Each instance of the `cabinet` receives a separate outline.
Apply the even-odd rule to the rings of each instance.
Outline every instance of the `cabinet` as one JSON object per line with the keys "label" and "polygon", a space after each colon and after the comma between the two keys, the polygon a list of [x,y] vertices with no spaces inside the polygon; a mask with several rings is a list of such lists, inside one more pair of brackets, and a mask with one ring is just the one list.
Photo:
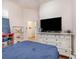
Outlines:
{"label": "cabinet", "polygon": [[71,57],[72,47],[72,41],[71,43],[72,37],[72,33],[38,33],[39,38],[38,38],[37,42],[43,43],[46,44],[53,45],[57,47],[60,55],[62,55],[66,56]]}

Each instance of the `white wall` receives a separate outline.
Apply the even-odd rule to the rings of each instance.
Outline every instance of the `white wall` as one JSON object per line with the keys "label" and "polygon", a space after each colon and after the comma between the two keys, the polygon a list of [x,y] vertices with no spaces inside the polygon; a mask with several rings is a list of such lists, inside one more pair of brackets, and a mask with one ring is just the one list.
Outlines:
{"label": "white wall", "polygon": [[74,26],[73,22],[73,18],[72,20],[73,17],[75,21],[75,19],[73,15],[73,1],[71,0],[54,0],[52,1],[51,1],[41,5],[40,8],[40,16],[41,20],[43,18],[50,18],[57,17],[61,16],[62,18],[62,29],[63,31],[70,30],[74,32],[73,27],[74,29],[73,24]]}
{"label": "white wall", "polygon": [[13,2],[7,0],[3,0],[3,4],[2,8],[3,10],[7,10],[8,12],[8,17],[10,20],[10,25],[12,30],[12,26],[22,26],[23,22],[22,24],[23,19],[22,21],[23,17],[22,12],[22,8],[20,6]]}

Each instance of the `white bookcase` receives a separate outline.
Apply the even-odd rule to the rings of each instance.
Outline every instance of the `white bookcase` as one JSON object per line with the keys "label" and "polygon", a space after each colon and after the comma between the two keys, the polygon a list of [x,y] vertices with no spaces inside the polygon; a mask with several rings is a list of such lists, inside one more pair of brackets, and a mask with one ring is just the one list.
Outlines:
{"label": "white bookcase", "polygon": [[72,53],[72,40],[71,42],[72,38],[72,33],[38,33],[38,37],[39,37],[37,41],[38,42],[51,45],[54,45],[58,48],[59,54],[66,56],[71,57]]}

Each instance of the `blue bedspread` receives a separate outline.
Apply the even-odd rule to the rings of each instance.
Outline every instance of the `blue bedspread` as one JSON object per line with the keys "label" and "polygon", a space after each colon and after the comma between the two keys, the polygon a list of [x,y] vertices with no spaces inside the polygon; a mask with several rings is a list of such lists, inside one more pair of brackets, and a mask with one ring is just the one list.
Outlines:
{"label": "blue bedspread", "polygon": [[20,43],[15,44],[12,46],[10,46],[3,48],[2,52],[2,56],[3,58],[1,59],[59,59],[59,54],[57,48],[55,46],[47,45],[39,43],[29,41],[25,41]]}

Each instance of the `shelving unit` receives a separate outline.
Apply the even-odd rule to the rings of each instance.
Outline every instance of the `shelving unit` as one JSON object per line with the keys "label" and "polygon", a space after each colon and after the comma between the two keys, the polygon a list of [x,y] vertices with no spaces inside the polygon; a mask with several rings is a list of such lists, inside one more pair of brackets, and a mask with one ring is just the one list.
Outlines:
{"label": "shelving unit", "polygon": [[2,34],[2,46],[3,48],[7,46],[15,44],[14,43],[14,34],[12,33],[8,34]]}

